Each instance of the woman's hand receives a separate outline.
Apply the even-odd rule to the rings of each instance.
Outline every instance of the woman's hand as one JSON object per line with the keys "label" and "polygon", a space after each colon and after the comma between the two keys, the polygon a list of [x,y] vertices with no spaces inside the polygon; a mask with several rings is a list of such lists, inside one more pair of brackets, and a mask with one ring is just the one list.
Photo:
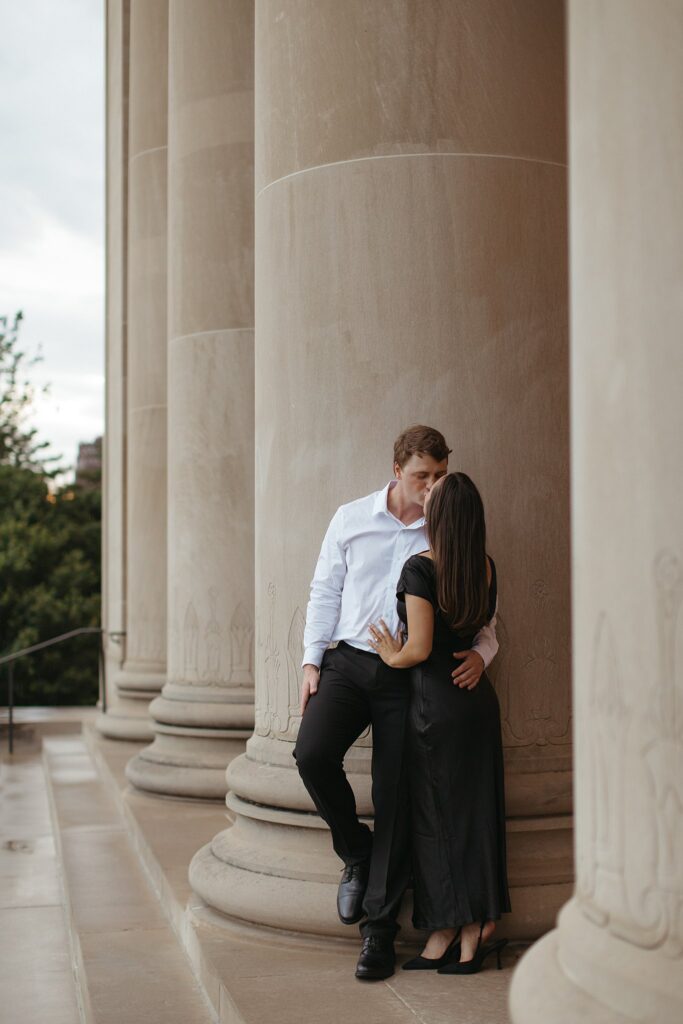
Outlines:
{"label": "woman's hand", "polygon": [[383,619],[380,619],[378,627],[373,624],[369,626],[370,634],[368,642],[373,649],[387,665],[392,666],[392,659],[403,649],[403,633],[400,627],[395,637],[393,637]]}

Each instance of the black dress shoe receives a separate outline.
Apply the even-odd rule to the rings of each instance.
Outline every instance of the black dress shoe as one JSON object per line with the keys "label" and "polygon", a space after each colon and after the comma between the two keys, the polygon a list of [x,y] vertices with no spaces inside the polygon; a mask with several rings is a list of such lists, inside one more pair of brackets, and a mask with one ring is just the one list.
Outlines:
{"label": "black dress shoe", "polygon": [[353,924],[359,922],[364,915],[363,902],[367,885],[369,869],[369,859],[359,864],[347,865],[344,869],[338,891],[337,900],[337,907],[340,920],[345,924]]}
{"label": "black dress shoe", "polygon": [[393,939],[377,935],[370,935],[364,938],[360,956],[356,967],[355,976],[361,980],[379,980],[387,978],[394,974],[395,964],[395,957]]}

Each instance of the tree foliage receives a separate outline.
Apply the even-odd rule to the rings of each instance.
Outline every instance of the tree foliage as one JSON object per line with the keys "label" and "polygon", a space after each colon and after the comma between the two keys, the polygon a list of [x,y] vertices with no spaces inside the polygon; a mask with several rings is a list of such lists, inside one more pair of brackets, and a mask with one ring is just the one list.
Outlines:
{"label": "tree foliage", "polygon": [[40,355],[29,356],[19,348],[19,329],[24,315],[19,311],[11,322],[7,316],[0,317],[0,464],[39,468],[50,476],[58,471],[48,467],[59,457],[46,454],[50,442],[37,440],[37,428],[26,427],[26,419],[35,398],[35,390],[27,374],[31,368],[41,361]]}
{"label": "tree foliage", "polygon": [[[6,318],[0,318],[4,331],[0,336],[0,653],[10,653],[81,626],[100,626],[100,537],[101,493],[99,487],[69,485],[51,489],[48,485],[56,472],[48,467],[55,458],[43,455],[50,444],[37,440],[36,431],[23,425],[34,395],[25,373],[32,363],[20,350],[18,342],[19,313],[8,331]],[[96,701],[98,681],[98,648],[96,636],[79,637],[17,661],[14,670],[16,703],[21,704],[92,704]]]}

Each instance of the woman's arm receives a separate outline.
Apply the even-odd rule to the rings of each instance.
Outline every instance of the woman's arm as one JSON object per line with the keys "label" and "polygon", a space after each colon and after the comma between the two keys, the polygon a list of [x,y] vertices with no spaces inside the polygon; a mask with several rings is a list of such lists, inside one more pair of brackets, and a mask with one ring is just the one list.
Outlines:
{"label": "woman's arm", "polygon": [[408,623],[408,641],[403,645],[401,631],[394,639],[382,618],[378,627],[371,625],[369,643],[386,664],[394,668],[409,668],[422,662],[428,658],[432,650],[434,629],[434,610],[431,602],[421,597],[406,594],[405,598]]}

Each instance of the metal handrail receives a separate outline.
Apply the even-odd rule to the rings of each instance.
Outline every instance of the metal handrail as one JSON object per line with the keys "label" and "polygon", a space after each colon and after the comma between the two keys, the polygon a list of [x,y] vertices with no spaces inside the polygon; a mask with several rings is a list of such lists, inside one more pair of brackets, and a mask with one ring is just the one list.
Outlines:
{"label": "metal handrail", "polygon": [[[99,634],[98,656],[100,703],[103,713],[106,713],[106,683],[104,649],[103,639],[105,632],[101,627],[81,627],[18,651],[0,657],[0,666],[8,664],[8,724],[9,754],[13,754],[14,712],[14,685],[13,678],[14,662],[23,657],[81,635],[94,634]],[[124,634],[116,634],[120,636]]]}

